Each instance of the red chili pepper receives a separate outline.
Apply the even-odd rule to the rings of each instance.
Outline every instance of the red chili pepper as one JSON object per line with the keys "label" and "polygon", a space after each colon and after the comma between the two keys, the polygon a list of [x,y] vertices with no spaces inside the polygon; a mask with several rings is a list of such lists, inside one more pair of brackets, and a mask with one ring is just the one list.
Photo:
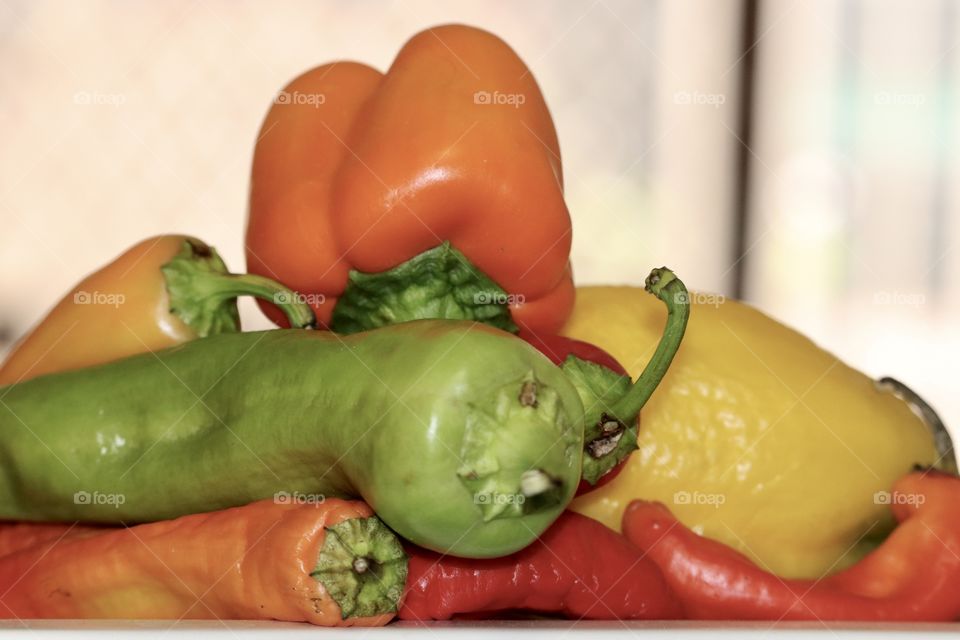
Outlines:
{"label": "red chili pepper", "polygon": [[[610,370],[619,375],[629,375],[625,368],[611,355],[601,348],[589,343],[563,336],[550,334],[542,335],[524,329],[519,332],[518,336],[533,346],[551,360],[556,366],[561,366],[568,356],[574,356],[582,360],[598,364]],[[576,494],[578,496],[588,493],[601,487],[613,480],[620,473],[629,457],[629,455],[621,460],[598,480],[594,485],[581,478]]]}
{"label": "red chili pepper", "polygon": [[681,617],[682,611],[659,570],[622,536],[591,519],[572,512],[565,512],[536,542],[514,555],[492,559],[467,559],[440,555],[411,545],[406,548],[409,558],[407,593],[398,617],[408,620],[444,620],[455,617],[487,618],[498,612],[519,610],[558,614],[577,619],[673,619]]}
{"label": "red chili pepper", "polygon": [[692,619],[727,620],[910,621],[953,621],[960,618],[960,487],[960,478],[933,471],[912,473],[897,481],[889,500],[899,525],[879,547],[848,569],[819,580],[785,580],[763,570],[735,550],[715,541],[701,537],[680,524],[663,504],[634,501],[624,514],[623,526],[624,534],[661,568],[668,582],[680,599],[687,614]]}
{"label": "red chili pepper", "polygon": [[601,365],[620,375],[629,375],[626,369],[611,355],[601,348],[586,342],[563,336],[551,334],[542,335],[523,329],[518,332],[518,336],[526,341],[550,359],[556,366],[561,366],[568,356],[573,355],[583,360],[593,362]]}

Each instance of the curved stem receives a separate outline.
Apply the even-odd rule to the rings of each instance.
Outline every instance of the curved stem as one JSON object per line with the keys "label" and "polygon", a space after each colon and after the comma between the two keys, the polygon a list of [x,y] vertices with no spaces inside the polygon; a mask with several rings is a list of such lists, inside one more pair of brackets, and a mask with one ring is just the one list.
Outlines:
{"label": "curved stem", "polygon": [[314,326],[315,318],[312,308],[294,291],[279,283],[259,275],[229,273],[226,266],[214,248],[194,238],[189,238],[184,241],[180,251],[161,268],[169,297],[170,312],[177,316],[200,337],[240,330],[236,302],[238,296],[251,295],[273,303],[285,313],[292,327],[309,328]]}
{"label": "curved stem", "polygon": [[630,389],[612,408],[615,416],[624,423],[630,424],[634,421],[661,381],[670,366],[683,338],[690,312],[688,292],[681,280],[668,268],[662,267],[652,271],[646,280],[646,290],[664,302],[668,311],[665,328],[655,352],[637,381],[633,383]]}
{"label": "curved stem", "polygon": [[199,271],[194,275],[196,290],[212,302],[220,302],[247,295],[262,299],[276,305],[286,316],[292,328],[312,328],[315,324],[315,316],[310,306],[300,300],[300,295],[287,287],[271,279],[252,274],[219,273]]}
{"label": "curved stem", "polygon": [[958,470],[956,455],[950,432],[932,406],[928,403],[918,394],[905,384],[891,377],[884,377],[876,381],[875,385],[879,390],[891,393],[909,406],[913,412],[919,416],[933,437],[938,458],[933,464],[933,468],[957,476]]}

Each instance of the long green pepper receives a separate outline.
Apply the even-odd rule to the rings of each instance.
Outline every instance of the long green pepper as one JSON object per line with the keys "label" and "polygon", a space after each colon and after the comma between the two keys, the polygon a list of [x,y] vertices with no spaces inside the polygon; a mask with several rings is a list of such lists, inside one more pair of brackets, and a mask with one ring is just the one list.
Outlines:
{"label": "long green pepper", "polygon": [[592,456],[600,444],[609,450],[590,463],[593,473],[610,467],[623,437],[666,371],[682,339],[689,312],[685,287],[667,268],[653,270],[646,288],[668,305],[667,327],[652,359],[636,383],[596,365],[568,360],[558,368],[528,343],[508,333],[472,321],[418,320],[347,336],[294,329],[212,336],[169,349],[87,369],[40,377],[0,389],[0,519],[146,522],[235,506],[274,496],[276,500],[313,501],[333,497],[362,497],[392,529],[413,542],[441,552],[470,557],[497,557],[522,549],[547,528],[571,500],[581,477],[585,433]]}
{"label": "long green pepper", "polygon": [[579,480],[583,439],[583,407],[576,391],[561,371],[525,342],[507,333],[470,322],[424,320],[342,337],[326,332],[286,330],[212,336],[154,354],[146,354],[89,369],[46,376],[0,389],[0,456],[0,519],[146,522],[240,505],[272,496],[288,500],[319,500],[326,496],[362,496],[388,525],[410,540],[428,548],[470,557],[502,556],[526,546],[557,517],[571,498]]}

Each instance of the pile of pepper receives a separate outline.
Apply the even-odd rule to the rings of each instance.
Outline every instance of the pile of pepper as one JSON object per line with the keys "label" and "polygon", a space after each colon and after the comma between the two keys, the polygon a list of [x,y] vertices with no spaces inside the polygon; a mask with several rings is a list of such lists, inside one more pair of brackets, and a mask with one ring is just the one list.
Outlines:
{"label": "pile of pepper", "polygon": [[[429,29],[408,41],[386,74],[353,62],[337,62],[308,71],[277,94],[255,149],[246,248],[250,274],[231,274],[214,249],[196,238],[174,235],[146,239],[76,285],[14,349],[0,369],[0,618],[165,618],[276,619],[332,626],[538,614],[580,619],[955,620],[960,614],[960,598],[951,587],[960,574],[960,489],[948,437],[922,432],[940,459],[902,478],[886,495],[898,526],[859,562],[815,581],[777,577],[727,545],[695,533],[660,503],[634,499],[622,513],[622,533],[567,509],[574,498],[615,482],[638,446],[641,411],[664,380],[682,344],[691,312],[690,293],[669,268],[650,270],[644,289],[666,309],[665,323],[635,381],[612,355],[592,344],[559,335],[575,304],[569,257],[571,236],[556,131],[530,70],[504,42],[482,30],[456,25]],[[241,333],[235,299],[253,295],[282,329]]]}

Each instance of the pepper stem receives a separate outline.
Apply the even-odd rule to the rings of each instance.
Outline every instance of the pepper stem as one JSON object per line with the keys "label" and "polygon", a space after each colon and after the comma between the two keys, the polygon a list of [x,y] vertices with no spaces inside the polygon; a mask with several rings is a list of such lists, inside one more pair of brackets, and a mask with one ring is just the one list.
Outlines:
{"label": "pepper stem", "polygon": [[347,334],[374,329],[385,325],[426,318],[466,319],[484,323],[514,333],[518,330],[512,319],[510,308],[513,298],[450,243],[446,241],[386,271],[368,274],[351,269],[346,290],[340,295],[334,308],[330,326],[336,333]]}
{"label": "pepper stem", "polygon": [[906,403],[915,414],[919,416],[932,435],[938,457],[932,466],[937,470],[954,475],[958,473],[957,459],[952,439],[949,431],[935,410],[918,394],[905,384],[891,377],[883,377],[875,382],[875,386],[881,391],[891,393]]}
{"label": "pepper stem", "polygon": [[[466,430],[460,455],[461,463],[457,475],[485,522],[501,519],[520,518],[545,511],[554,510],[571,499],[575,487],[563,475],[571,455],[581,446],[582,425],[565,419],[562,402],[557,390],[537,379],[532,371],[521,379],[509,381],[490,391],[489,401],[470,405],[465,416]],[[545,449],[542,444],[545,434],[555,436],[555,442]]]}
{"label": "pepper stem", "polygon": [[655,295],[666,304],[668,313],[666,325],[655,352],[638,379],[632,385],[629,391],[613,406],[612,411],[615,417],[626,424],[634,423],[643,407],[652,395],[666,373],[679,347],[684,335],[690,312],[688,291],[682,282],[672,271],[664,266],[651,271],[646,280],[646,291]]}
{"label": "pepper stem", "polygon": [[555,487],[556,483],[550,476],[540,469],[532,469],[521,474],[520,483],[520,490],[523,496],[530,498],[544,493]]}
{"label": "pepper stem", "polygon": [[407,557],[397,536],[375,516],[364,518],[351,518],[327,528],[316,566],[310,575],[321,583],[340,608],[342,619],[374,616],[397,611],[408,572]]}
{"label": "pepper stem", "polygon": [[309,305],[304,302],[298,302],[299,294],[275,281],[258,275],[225,273],[221,274],[198,272],[196,286],[197,291],[203,292],[213,305],[241,296],[248,295],[269,301],[282,310],[293,328],[312,328],[315,323],[315,316]]}
{"label": "pepper stem", "polygon": [[179,253],[161,267],[169,296],[170,310],[202,337],[213,334],[239,331],[239,321],[235,300],[238,296],[249,295],[271,302],[284,312],[291,326],[295,328],[312,328],[315,323],[315,316],[309,305],[300,300],[297,293],[277,282],[259,275],[230,273],[215,249],[195,239],[187,239]]}

